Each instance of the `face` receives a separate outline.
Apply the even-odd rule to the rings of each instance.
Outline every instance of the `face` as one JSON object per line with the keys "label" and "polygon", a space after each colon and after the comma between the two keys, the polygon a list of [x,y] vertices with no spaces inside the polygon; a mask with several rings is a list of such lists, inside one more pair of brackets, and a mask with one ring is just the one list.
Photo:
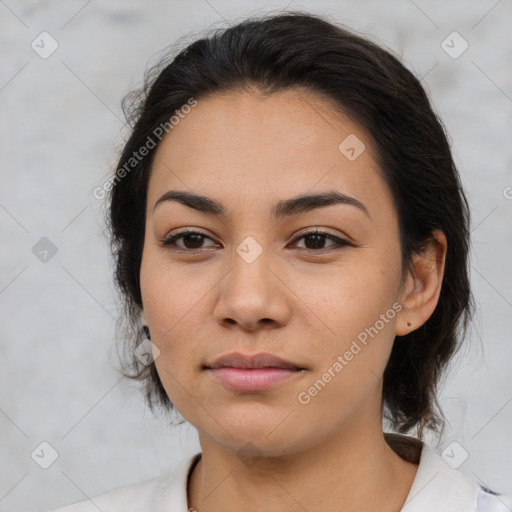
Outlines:
{"label": "face", "polygon": [[[336,112],[329,100],[298,89],[264,97],[254,92],[232,92],[199,99],[196,107],[163,139],[157,151],[148,187],[145,237],[140,277],[144,315],[153,342],[161,352],[154,361],[166,392],[180,413],[210,442],[238,452],[248,441],[262,454],[274,455],[297,452],[341,436],[361,435],[381,422],[382,377],[393,343],[401,296],[401,262],[397,216],[391,195],[372,156],[369,136],[353,120]],[[235,353],[244,355],[271,354],[291,363],[294,369],[210,369],[217,358]],[[210,202],[180,200],[161,197],[171,191],[208,197]],[[300,196],[330,193],[328,200],[292,201]]]}

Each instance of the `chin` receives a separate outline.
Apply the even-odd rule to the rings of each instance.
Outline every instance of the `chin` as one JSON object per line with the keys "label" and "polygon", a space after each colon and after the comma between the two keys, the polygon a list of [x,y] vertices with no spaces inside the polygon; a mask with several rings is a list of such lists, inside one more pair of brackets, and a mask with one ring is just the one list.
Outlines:
{"label": "chin", "polygon": [[245,412],[232,408],[229,414],[215,415],[215,419],[204,423],[205,418],[203,415],[200,422],[189,421],[196,426],[199,432],[211,441],[243,456],[278,456],[295,451],[293,446],[300,443],[301,433],[296,424],[297,418],[293,421],[288,409],[269,411],[265,411],[261,409]]}

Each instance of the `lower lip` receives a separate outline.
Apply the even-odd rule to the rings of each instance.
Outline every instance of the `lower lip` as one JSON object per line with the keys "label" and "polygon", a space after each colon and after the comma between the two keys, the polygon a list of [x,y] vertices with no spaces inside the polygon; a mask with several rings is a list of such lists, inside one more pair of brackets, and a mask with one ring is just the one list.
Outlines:
{"label": "lower lip", "polygon": [[208,369],[209,372],[225,386],[231,390],[245,392],[255,392],[267,390],[275,385],[301,373],[297,368],[297,370],[281,368],[262,368],[254,369],[242,368],[220,367],[222,368]]}

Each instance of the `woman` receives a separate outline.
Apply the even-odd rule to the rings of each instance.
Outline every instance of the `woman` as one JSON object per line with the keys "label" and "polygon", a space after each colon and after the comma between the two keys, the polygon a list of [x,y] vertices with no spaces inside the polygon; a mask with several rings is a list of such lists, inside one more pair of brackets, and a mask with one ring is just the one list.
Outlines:
{"label": "woman", "polygon": [[[109,217],[117,283],[124,297],[129,318],[135,328],[132,377],[146,381],[149,407],[178,410],[198,431],[202,450],[174,472],[61,509],[66,512],[103,511],[171,511],[281,510],[480,511],[508,510],[500,498],[451,466],[449,453],[444,459],[420,440],[428,429],[439,433],[443,418],[436,401],[437,382],[463,338],[474,307],[468,278],[469,210],[445,134],[418,80],[391,54],[372,43],[324,19],[302,12],[248,20],[192,44],[147,77],[147,85],[131,105],[132,130],[107,191],[111,189]],[[396,433],[383,433],[383,419]]]}

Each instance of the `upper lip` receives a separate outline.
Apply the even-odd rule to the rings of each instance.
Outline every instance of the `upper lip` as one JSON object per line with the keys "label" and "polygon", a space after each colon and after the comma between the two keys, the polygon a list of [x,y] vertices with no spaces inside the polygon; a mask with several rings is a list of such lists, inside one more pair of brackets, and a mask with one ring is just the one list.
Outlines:
{"label": "upper lip", "polygon": [[246,355],[239,353],[230,353],[216,359],[212,362],[206,365],[206,368],[211,369],[223,367],[242,368],[265,368],[269,367],[291,369],[302,369],[301,367],[284,359],[269,353],[260,353],[252,355]]}

